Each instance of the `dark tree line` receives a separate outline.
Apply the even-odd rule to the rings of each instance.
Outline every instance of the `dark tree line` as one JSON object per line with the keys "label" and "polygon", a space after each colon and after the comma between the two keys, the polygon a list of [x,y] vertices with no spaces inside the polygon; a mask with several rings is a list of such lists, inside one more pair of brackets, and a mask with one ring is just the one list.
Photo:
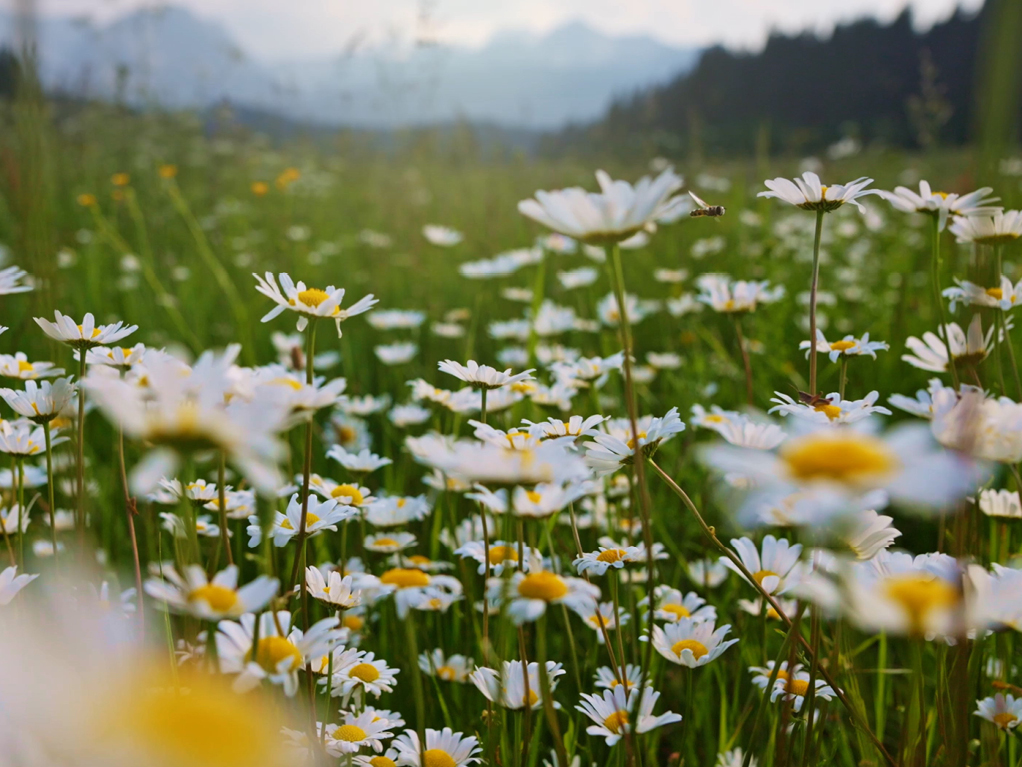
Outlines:
{"label": "dark tree line", "polygon": [[916,32],[908,9],[888,25],[868,19],[837,27],[828,39],[806,33],[795,36],[773,35],[758,54],[736,53],[717,46],[707,50],[693,70],[667,84],[615,101],[604,119],[592,125],[574,126],[545,139],[544,150],[551,153],[594,150],[730,153],[761,150],[798,152],[816,150],[848,135],[867,143],[879,141],[898,146],[915,147],[939,142],[959,144],[969,140],[976,92],[977,54],[983,42],[985,10],[975,15],[959,12],[924,32]]}

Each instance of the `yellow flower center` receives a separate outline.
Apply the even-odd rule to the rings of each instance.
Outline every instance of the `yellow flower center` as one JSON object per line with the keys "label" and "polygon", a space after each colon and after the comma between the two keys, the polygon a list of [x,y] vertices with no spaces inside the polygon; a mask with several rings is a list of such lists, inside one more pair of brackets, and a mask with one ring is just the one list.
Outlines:
{"label": "yellow flower center", "polygon": [[[636,446],[634,438],[627,440],[627,445],[630,449],[634,450]],[[639,431],[637,435],[638,439],[641,440],[647,438],[647,433],[644,431]]]}
{"label": "yellow flower center", "polygon": [[[293,671],[299,669],[302,663],[302,655],[296,646],[286,638],[277,636],[267,636],[259,639],[257,650],[255,654],[255,662],[269,673],[276,673],[285,659],[290,659],[290,665],[284,667],[284,671]],[[253,660],[253,654],[251,650],[245,655],[246,663]]]}
{"label": "yellow flower center", "polygon": [[526,495],[529,501],[534,504],[538,504],[541,502],[542,498],[541,494],[537,492],[533,491],[527,491]]}
{"label": "yellow flower center", "polygon": [[795,679],[788,679],[785,686],[786,691],[797,696],[805,696],[809,688],[809,683],[807,680]]}
{"label": "yellow flower center", "polygon": [[605,727],[613,733],[617,734],[621,732],[624,727],[628,725],[629,720],[627,711],[622,710],[618,710],[606,717],[603,723]]}
{"label": "yellow flower center", "polygon": [[380,675],[376,667],[368,663],[361,663],[354,666],[349,672],[349,676],[356,678],[366,683],[371,683],[377,680]]}
{"label": "yellow flower center", "polygon": [[706,646],[697,640],[691,639],[685,639],[677,642],[672,646],[672,652],[680,658],[683,651],[687,649],[691,651],[695,659],[698,660],[709,652]]}
{"label": "yellow flower center", "polygon": [[777,679],[788,680],[789,676],[785,669],[778,669],[777,674]]}
{"label": "yellow flower center", "polygon": [[455,681],[457,674],[455,669],[450,666],[445,665],[438,668],[436,673],[439,678],[448,681]]}
{"label": "yellow flower center", "polygon": [[773,571],[767,570],[760,570],[753,574],[753,578],[757,584],[762,585],[763,580],[768,577],[773,576],[777,577],[779,575]]}
{"label": "yellow flower center", "polygon": [[[306,530],[314,524],[320,521],[320,517],[312,512],[306,512]],[[293,530],[294,528],[289,518],[285,518],[281,525],[281,529]]]}
{"label": "yellow flower center", "polygon": [[396,767],[396,763],[388,757],[382,755],[378,755],[372,757],[369,761],[370,767]]}
{"label": "yellow flower center", "polygon": [[430,583],[430,579],[428,575],[420,570],[408,568],[394,568],[383,573],[380,577],[381,583],[388,585],[393,585],[400,589],[415,587],[425,587]]}
{"label": "yellow flower center", "polygon": [[866,480],[892,473],[900,463],[880,439],[869,435],[849,433],[841,436],[828,436],[812,435],[791,441],[783,447],[780,454],[794,478],[804,481],[814,481],[825,480],[854,485]]}
{"label": "yellow flower center", "polygon": [[331,491],[331,498],[337,498],[348,497],[351,499],[349,503],[354,506],[360,506],[363,502],[363,496],[357,487],[349,484],[344,484],[336,487]]}
{"label": "yellow flower center", "polygon": [[400,509],[400,508],[404,508],[408,501],[404,498],[399,498],[396,503],[396,507]]}
{"label": "yellow flower center", "polygon": [[997,300],[1001,300],[1003,297],[1003,292],[1001,288],[997,287],[987,288],[985,292],[989,296]]}
{"label": "yellow flower center", "polygon": [[419,566],[427,566],[431,564],[431,560],[427,557],[422,555],[413,555],[408,558],[409,563]]}
{"label": "yellow flower center", "polygon": [[1001,712],[996,714],[992,717],[992,721],[999,727],[1006,730],[1011,724],[1017,720],[1017,717],[1013,714],[1009,712]]}
{"label": "yellow flower center", "polygon": [[703,422],[710,423],[721,423],[725,421],[725,419],[723,416],[716,414],[706,415]]}
{"label": "yellow flower center", "polygon": [[569,589],[565,581],[555,573],[548,571],[540,571],[525,576],[518,585],[518,592],[522,597],[550,602],[562,598],[568,594]]}
{"label": "yellow flower center", "polygon": [[385,538],[378,538],[373,544],[374,546],[379,547],[391,547],[400,546],[399,542],[392,538],[383,537]]}
{"label": "yellow flower center", "polygon": [[588,623],[589,622],[598,629],[602,627],[609,627],[608,619],[603,616],[602,614],[597,612],[587,618]]}
{"label": "yellow flower center", "polygon": [[884,589],[887,597],[901,606],[907,615],[911,632],[922,635],[927,617],[933,610],[955,606],[959,598],[957,591],[948,583],[936,577],[919,574],[906,574],[889,578]]}
{"label": "yellow flower center", "polygon": [[833,421],[840,417],[842,413],[840,406],[832,404],[827,403],[814,406],[814,411],[824,413],[830,421]]}
{"label": "yellow flower center", "polygon": [[[95,338],[100,335],[100,328],[94,328],[90,338]],[[84,329],[82,325],[77,325],[80,334],[84,334]]]}
{"label": "yellow flower center", "polygon": [[627,555],[625,550],[618,548],[602,550],[596,558],[598,562],[609,563],[615,563],[624,560]]}
{"label": "yellow flower center", "polygon": [[273,385],[286,386],[291,388],[296,391],[300,391],[302,388],[301,382],[288,377],[279,377],[269,381],[268,384]]}
{"label": "yellow flower center", "polygon": [[364,624],[364,620],[358,615],[345,615],[341,622],[343,627],[356,632],[360,630]]}
{"label": "yellow flower center", "polygon": [[680,604],[668,604],[663,606],[659,609],[673,616],[675,620],[685,617],[690,617],[691,615],[690,611]]}
{"label": "yellow flower center", "polygon": [[841,341],[836,341],[830,344],[832,350],[842,351],[842,352],[852,348],[855,346],[855,341],[845,340],[839,340]]}
{"label": "yellow flower center", "polygon": [[360,742],[366,739],[367,733],[361,728],[355,725],[349,724],[344,724],[335,729],[332,736],[334,740],[338,740],[348,742]]}
{"label": "yellow flower center", "polygon": [[456,762],[445,750],[433,748],[425,750],[422,755],[423,767],[456,767]]}
{"label": "yellow flower center", "polygon": [[213,584],[207,584],[190,592],[187,599],[191,602],[198,601],[205,601],[212,610],[219,613],[225,613],[235,606],[237,602],[237,592],[229,588]]}
{"label": "yellow flower center", "polygon": [[34,365],[28,361],[22,360],[18,360],[18,372],[28,372],[34,370]]}
{"label": "yellow flower center", "polygon": [[491,546],[489,550],[488,557],[490,565],[498,565],[506,561],[517,562],[518,558],[517,552],[514,547],[508,546]]}
{"label": "yellow flower center", "polygon": [[311,307],[318,307],[329,298],[329,294],[320,289],[314,288],[309,288],[296,294],[299,302]]}
{"label": "yellow flower center", "polygon": [[[617,687],[621,685],[621,682],[615,678],[616,679],[611,680],[610,685],[612,689]],[[636,684],[632,681],[627,678],[624,683],[626,688],[631,688]]]}

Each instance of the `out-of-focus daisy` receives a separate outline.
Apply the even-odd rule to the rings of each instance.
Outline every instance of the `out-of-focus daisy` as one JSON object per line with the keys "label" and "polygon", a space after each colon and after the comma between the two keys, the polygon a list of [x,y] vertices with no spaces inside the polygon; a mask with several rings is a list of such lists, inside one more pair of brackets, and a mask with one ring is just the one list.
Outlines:
{"label": "out-of-focus daisy", "polygon": [[863,213],[865,209],[857,199],[872,194],[877,194],[879,190],[870,190],[865,188],[874,181],[864,176],[844,185],[823,185],[816,173],[807,170],[801,177],[791,180],[784,178],[777,178],[765,181],[768,191],[759,192],[757,196],[775,198],[805,210],[829,212],[837,209],[846,203],[854,205]]}
{"label": "out-of-focus daisy", "polygon": [[210,621],[228,618],[237,618],[246,613],[254,613],[265,607],[277,592],[279,581],[263,575],[238,589],[238,566],[232,565],[208,580],[202,567],[195,565],[185,567],[182,577],[172,566],[163,566],[162,571],[163,578],[146,580],[144,587],[146,594],[162,603],[170,610]]}
{"label": "out-of-focus daisy", "polygon": [[0,572],[0,606],[7,606],[21,590],[39,576],[38,574],[27,574],[17,575],[17,566],[10,566]]}
{"label": "out-of-focus daisy", "polygon": [[583,623],[596,633],[598,643],[604,644],[604,631],[614,631],[628,624],[632,618],[628,612],[616,610],[613,602],[582,601],[572,607],[573,611],[582,619]]}
{"label": "out-of-focus daisy", "polygon": [[452,576],[430,574],[423,569],[415,567],[395,567],[381,574],[379,578],[381,593],[394,595],[396,609],[398,617],[404,619],[410,609],[416,609],[421,606],[430,607],[429,602],[434,599],[439,599],[438,607],[449,606],[451,602],[460,597],[463,589],[461,582]]}
{"label": "out-of-focus daisy", "polygon": [[677,622],[665,624],[663,628],[657,625],[652,626],[651,639],[654,649],[673,663],[694,668],[705,665],[717,658],[729,647],[739,641],[737,638],[724,641],[724,637],[730,632],[730,626],[726,625],[715,630],[715,621],[697,621],[691,618],[680,618]]}
{"label": "out-of-focus daisy", "polygon": [[277,305],[262,318],[261,322],[268,322],[287,310],[300,314],[297,326],[298,331],[304,331],[310,320],[331,319],[335,321],[339,336],[341,332],[341,323],[349,318],[368,311],[378,302],[371,293],[346,309],[339,307],[345,295],[345,289],[327,285],[326,290],[307,286],[300,280],[296,285],[287,273],[278,274],[279,282],[271,272],[266,272],[265,277],[253,274],[257,282],[257,291],[273,301]]}
{"label": "out-of-focus daisy", "polygon": [[[276,330],[271,335],[271,341],[278,354],[278,363],[287,368],[294,371],[304,371],[306,366],[304,354],[305,350],[305,340],[300,333],[287,334]],[[331,350],[316,354],[314,358],[314,369],[319,370],[326,370],[336,365],[340,360],[340,355],[337,351]]]}
{"label": "out-of-focus daisy", "polygon": [[350,453],[339,445],[334,445],[327,452],[327,457],[336,461],[349,471],[356,474],[366,474],[393,463],[392,459],[376,455],[367,448],[355,453]]}
{"label": "out-of-focus daisy", "polygon": [[696,281],[700,291],[696,299],[718,312],[730,314],[753,312],[762,304],[774,303],[782,298],[785,293],[784,286],[779,285],[771,288],[768,281],[751,282],[747,281],[732,281],[727,275],[707,273],[700,276]]}
{"label": "out-of-focus daisy", "polygon": [[647,355],[647,361],[650,366],[657,370],[673,370],[677,369],[681,366],[682,362],[680,355],[672,352],[656,353],[650,351]]}
{"label": "out-of-focus daisy", "polygon": [[1018,519],[1022,518],[1022,505],[1018,491],[986,489],[980,493],[978,505],[981,511],[987,516],[994,517]]}
{"label": "out-of-focus daisy", "polygon": [[578,244],[574,239],[555,232],[541,237],[537,238],[537,243],[546,250],[561,255],[569,255],[576,252]]}
{"label": "out-of-focus daisy", "polygon": [[50,338],[80,350],[115,343],[138,329],[136,325],[126,326],[123,322],[107,325],[96,325],[94,316],[90,313],[85,314],[81,324],[76,323],[72,318],[55,311],[55,320],[51,322],[43,318],[34,318],[35,322]]}
{"label": "out-of-focus daisy", "polygon": [[[519,554],[517,543],[500,540],[492,541],[488,550],[483,541],[468,541],[455,550],[454,554],[466,558],[470,558],[479,563],[477,570],[479,574],[487,573],[487,561],[490,573],[496,576],[501,576],[505,567],[514,569],[519,567]],[[538,555],[534,550],[523,544],[523,558],[521,570],[526,573],[529,568],[529,564],[533,557]]]}
{"label": "out-of-focus daisy", "polygon": [[[753,675],[751,680],[753,684],[761,690],[765,691],[770,681],[770,676],[775,676],[775,684],[779,681],[787,681],[790,677],[788,665],[788,661],[782,661],[777,671],[776,675],[774,675],[775,661],[769,660],[765,667],[752,666],[749,670]],[[797,674],[802,668],[801,664],[795,663],[790,671]]]}
{"label": "out-of-focus daisy", "polygon": [[[817,336],[816,349],[817,353],[824,353],[828,355],[831,362],[836,362],[839,358],[866,355],[876,359],[876,351],[889,351],[889,345],[885,342],[870,341],[868,332],[863,334],[862,338],[857,338],[853,335],[847,335],[839,341],[827,342],[822,330],[817,329]],[[799,345],[799,350],[805,350],[807,358],[812,345],[810,341],[802,341]]]}
{"label": "out-of-focus daisy", "polygon": [[845,424],[854,423],[875,414],[890,415],[891,411],[884,407],[876,405],[879,395],[878,391],[871,391],[863,399],[853,401],[843,400],[838,392],[832,393],[820,398],[813,404],[797,402],[787,394],[776,392],[771,401],[777,404],[768,412],[773,413],[778,412],[785,416],[791,415],[821,424]]}
{"label": "out-of-focus daisy", "polygon": [[[528,695],[526,699],[526,675],[521,661],[504,661],[500,671],[485,667],[477,667],[470,676],[471,681],[488,700],[505,708],[513,710],[523,709],[527,706],[532,709],[538,709],[543,705],[538,662],[529,662],[527,668],[528,680]],[[560,663],[546,661],[546,669],[552,693],[556,685],[556,679],[565,673]]]}
{"label": "out-of-focus daisy", "polygon": [[414,310],[389,309],[374,312],[367,318],[367,322],[374,328],[378,330],[413,329],[420,327],[426,320],[425,312]]}
{"label": "out-of-focus daisy", "polygon": [[997,245],[1017,241],[1022,235],[1022,210],[996,211],[992,216],[988,215],[960,216],[953,219],[949,229],[959,243],[973,243],[987,245]]}
{"label": "out-of-focus daisy", "polygon": [[430,512],[432,507],[424,495],[417,496],[389,496],[378,499],[365,508],[365,517],[367,522],[375,527],[395,527],[424,519]]}
{"label": "out-of-focus daisy", "polygon": [[562,271],[557,273],[557,277],[562,286],[565,290],[569,290],[590,285],[594,283],[598,277],[598,271],[591,267],[582,267],[569,271]]}
{"label": "out-of-focus daisy", "polygon": [[949,308],[952,313],[956,312],[958,304],[991,308],[998,308],[1004,311],[1008,311],[1014,308],[1022,299],[1022,279],[1015,285],[1007,276],[1001,275],[998,287],[987,288],[968,281],[956,280],[956,287],[946,288],[942,294],[949,299]]}
{"label": "out-of-focus daisy", "polygon": [[532,485],[588,478],[588,472],[581,458],[563,446],[547,440],[529,450],[513,450],[468,440],[453,441],[436,435],[427,435],[419,438],[408,437],[404,443],[417,461],[437,469],[449,476],[490,485]]}
{"label": "out-of-focus daisy", "polygon": [[688,278],[689,274],[687,270],[683,269],[678,269],[674,270],[661,268],[655,270],[653,276],[656,281],[669,284],[675,284],[683,282]]}
{"label": "out-of-focus daisy", "polygon": [[995,197],[987,197],[994,189],[985,187],[964,195],[933,191],[929,183],[921,179],[918,192],[903,186],[896,187],[893,192],[877,190],[876,194],[889,202],[897,210],[908,213],[920,213],[937,217],[939,230],[943,231],[949,216],[990,216],[1002,209],[998,206],[992,205],[1000,200]]}
{"label": "out-of-focus daisy", "polygon": [[690,579],[695,583],[706,588],[715,588],[723,583],[728,578],[729,570],[724,564],[717,560],[702,559],[687,562],[686,570]]}
{"label": "out-of-focus daisy", "polygon": [[958,400],[958,394],[955,389],[945,386],[941,380],[937,377],[930,379],[927,390],[918,390],[914,399],[904,395],[894,394],[889,397],[889,403],[899,409],[925,419],[933,418],[935,409],[949,407]]}
{"label": "out-of-focus daisy", "polygon": [[434,245],[442,247],[452,247],[461,243],[463,239],[463,234],[456,230],[442,225],[428,224],[423,227],[422,231],[423,235],[427,241]]}
{"label": "out-of-focus daisy", "polygon": [[418,665],[421,671],[426,674],[447,682],[468,683],[475,667],[474,660],[463,655],[457,654],[446,656],[442,648],[437,648],[428,653],[420,653],[418,660]]}
{"label": "out-of-focus daisy", "polygon": [[418,352],[419,346],[413,342],[398,342],[390,344],[374,346],[374,353],[381,363],[388,365],[398,365],[407,363],[414,359]]}
{"label": "out-of-focus daisy", "polygon": [[374,534],[366,536],[363,544],[366,550],[376,553],[390,554],[401,551],[414,546],[417,542],[416,535],[405,532],[396,532],[392,533]]}
{"label": "out-of-focus daisy", "polygon": [[425,729],[425,743],[420,742],[417,732],[410,729],[395,739],[394,746],[398,753],[398,763],[412,767],[460,767],[482,761],[475,755],[481,751],[477,739],[473,736],[468,736],[454,732],[446,726],[443,730]]}
{"label": "out-of-focus daisy", "polygon": [[922,340],[912,336],[906,339],[906,346],[913,354],[904,354],[902,360],[919,369],[936,372],[946,372],[949,364],[948,347],[957,365],[972,366],[979,364],[988,354],[994,330],[992,325],[984,336],[982,329],[982,322],[980,314],[974,314],[966,333],[955,323],[948,323],[945,327],[948,343],[930,331],[923,334]]}
{"label": "out-of-focus daisy", "polygon": [[758,767],[758,761],[755,756],[749,756],[747,766],[745,755],[742,748],[738,747],[733,749],[719,753],[714,767]]}
{"label": "out-of-focus daisy", "polygon": [[360,591],[353,586],[353,578],[349,575],[344,577],[337,569],[325,574],[317,567],[309,566],[306,570],[306,581],[309,596],[322,602],[334,609],[348,609],[361,605]]}
{"label": "out-of-focus daisy", "polygon": [[[622,669],[612,669],[608,667],[602,666],[595,671],[595,676],[594,687],[601,689],[613,689],[622,685],[621,681],[618,677]],[[629,689],[636,688],[641,683],[642,671],[641,666],[633,664],[626,664],[624,671],[624,685]]]}
{"label": "out-of-focus daisy", "polygon": [[22,380],[31,380],[40,378],[60,376],[64,373],[63,369],[55,367],[51,362],[29,362],[27,356],[21,352],[17,352],[13,355],[5,354],[0,355],[0,376]]}
{"label": "out-of-focus daisy", "polygon": [[[627,292],[624,296],[624,310],[627,314],[628,321],[633,325],[637,324],[650,315],[659,310],[660,304],[656,301],[645,301]],[[622,312],[615,294],[609,293],[597,303],[597,314],[603,325],[610,327],[616,327],[621,323]]]}
{"label": "out-of-focus daisy", "polygon": [[343,505],[359,508],[364,507],[376,501],[368,487],[362,486],[356,483],[340,483],[313,473],[310,478],[310,489],[326,499],[331,499]]}
{"label": "out-of-focus daisy", "polygon": [[611,690],[605,690],[602,695],[581,694],[582,702],[575,708],[597,723],[586,728],[587,734],[604,738],[607,746],[613,746],[626,734],[631,732],[644,733],[661,726],[681,721],[682,716],[670,711],[655,717],[652,712],[660,694],[649,687],[641,691],[631,690],[619,686]]}
{"label": "out-of-focus daisy", "polygon": [[893,518],[879,514],[874,510],[866,510],[850,517],[845,522],[840,534],[841,539],[858,560],[865,561],[873,558],[877,553],[890,547],[902,533],[892,526]]}
{"label": "out-of-focus daisy", "polygon": [[73,404],[76,392],[70,378],[57,378],[53,382],[47,381],[37,382],[33,380],[26,380],[24,391],[0,388],[0,395],[15,413],[31,420],[36,423],[48,423]]}
{"label": "out-of-focus daisy", "polygon": [[412,404],[407,404],[403,405],[397,405],[392,408],[388,414],[388,418],[396,427],[400,428],[425,423],[432,415],[431,411],[418,405]]}
{"label": "out-of-focus daisy", "polygon": [[989,721],[1005,732],[1016,728],[1022,721],[1022,698],[1016,698],[1010,694],[1006,695],[999,693],[994,696],[977,701],[977,709],[973,714]]}
{"label": "out-of-focus daisy", "polygon": [[[771,701],[775,701],[778,697],[782,697],[791,703],[794,712],[800,712],[804,703],[805,697],[809,694],[811,678],[808,671],[793,671],[784,679],[777,679],[771,693]],[[835,690],[822,679],[814,679],[815,696],[830,701],[835,697]]]}
{"label": "out-of-focus daisy", "polygon": [[466,366],[451,360],[444,360],[439,363],[439,369],[467,383],[472,387],[478,389],[496,389],[533,378],[531,369],[518,374],[512,374],[510,368],[502,372],[486,365],[480,365],[473,360],[469,360]]}
{"label": "out-of-focus daisy", "polygon": [[[0,421],[0,452],[8,455],[24,457],[40,455],[45,452],[45,435],[42,427],[35,427],[24,421]],[[52,444],[62,443],[68,440],[65,436],[52,439]]]}
{"label": "out-of-focus daisy", "polygon": [[[255,507],[255,493],[248,490],[234,491],[228,486],[224,496],[226,516],[230,519],[246,519],[253,514]],[[214,511],[220,511],[219,499],[215,498],[205,504],[204,508]]]}
{"label": "out-of-focus daisy", "polygon": [[654,179],[643,177],[635,186],[623,181],[613,181],[603,170],[596,173],[601,192],[591,193],[577,187],[552,192],[538,191],[533,199],[521,201],[518,206],[519,212],[553,230],[588,244],[606,244],[620,242],[630,237],[669,211],[674,202],[669,198],[682,186],[682,180],[669,168]]}
{"label": "out-of-focus daisy", "polygon": [[528,573],[521,571],[514,572],[510,579],[492,577],[486,587],[491,599],[503,600],[506,594],[510,600],[507,609],[509,616],[516,625],[536,620],[545,613],[549,604],[564,604],[569,607],[598,599],[600,595],[599,589],[580,578],[564,577],[550,570],[544,570],[538,557],[531,561]]}
{"label": "out-of-focus daisy", "polygon": [[[699,596],[694,592],[689,592],[683,596],[680,590],[661,585],[656,587],[654,594],[655,618],[669,622],[675,622],[683,618],[691,618],[697,621],[715,621],[717,617],[715,608],[711,605],[706,604],[706,600]],[[639,606],[644,606],[648,604],[648,597],[639,602]]]}
{"label": "out-of-focus daisy", "polygon": [[[131,347],[97,347],[87,350],[86,362],[90,365],[103,365],[123,372],[127,371],[143,362],[148,351],[144,344],[138,343]],[[75,351],[75,356],[77,359],[79,352]]]}
{"label": "out-of-focus daisy", "polygon": [[11,266],[0,270],[0,295],[7,295],[32,291],[35,287],[29,283],[20,284],[23,279],[28,277],[28,273],[24,270],[17,266]]}
{"label": "out-of-focus daisy", "polygon": [[256,616],[250,613],[240,616],[239,622],[221,621],[215,638],[221,672],[236,675],[234,686],[237,691],[244,692],[257,686],[264,680],[281,685],[286,695],[292,698],[298,689],[298,672],[308,661],[329,654],[343,636],[336,628],[339,619],[333,617],[324,619],[312,625],[307,634],[296,628],[286,631],[291,624],[291,615],[288,611],[263,612],[259,617],[258,636],[256,632]]}

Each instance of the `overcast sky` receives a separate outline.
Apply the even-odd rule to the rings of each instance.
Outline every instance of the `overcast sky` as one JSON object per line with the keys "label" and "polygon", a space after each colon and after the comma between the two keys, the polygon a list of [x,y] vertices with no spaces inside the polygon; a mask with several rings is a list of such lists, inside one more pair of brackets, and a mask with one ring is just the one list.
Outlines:
{"label": "overcast sky", "polygon": [[[836,22],[872,14],[886,20],[896,16],[907,4],[912,6],[919,24],[925,27],[948,16],[957,4],[972,10],[982,5],[982,0],[286,0],[174,0],[173,4],[189,7],[198,14],[223,22],[242,49],[255,58],[274,59],[332,55],[344,49],[353,40],[381,41],[396,35],[401,38],[424,37],[448,44],[480,45],[496,33],[507,30],[547,31],[572,20],[581,20],[608,34],[647,34],[674,45],[702,45],[718,42],[744,47],[760,46],[771,30],[830,29]],[[152,0],[34,0],[42,13],[88,15],[102,21],[138,7],[160,5]],[[19,0],[0,0],[0,4],[12,6]]]}

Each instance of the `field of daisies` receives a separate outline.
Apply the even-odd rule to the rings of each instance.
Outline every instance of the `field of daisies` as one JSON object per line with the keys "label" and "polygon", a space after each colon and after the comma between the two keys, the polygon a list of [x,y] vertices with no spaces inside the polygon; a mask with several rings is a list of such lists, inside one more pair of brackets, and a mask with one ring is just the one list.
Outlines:
{"label": "field of daisies", "polygon": [[1022,297],[1020,162],[1004,160],[997,187],[973,183],[966,155],[929,158],[864,153],[826,159],[691,168],[658,157],[636,167],[506,159],[468,162],[451,149],[414,147],[385,157],[351,143],[274,147],[244,134],[207,135],[183,118],[113,122],[85,111],[48,136],[46,164],[29,144],[0,211],[0,377],[0,506],[0,763],[19,766],[273,767],[304,764],[373,767],[564,766],[1019,765],[1022,688],[1016,635],[1022,628],[1022,391],[1012,314]]}

